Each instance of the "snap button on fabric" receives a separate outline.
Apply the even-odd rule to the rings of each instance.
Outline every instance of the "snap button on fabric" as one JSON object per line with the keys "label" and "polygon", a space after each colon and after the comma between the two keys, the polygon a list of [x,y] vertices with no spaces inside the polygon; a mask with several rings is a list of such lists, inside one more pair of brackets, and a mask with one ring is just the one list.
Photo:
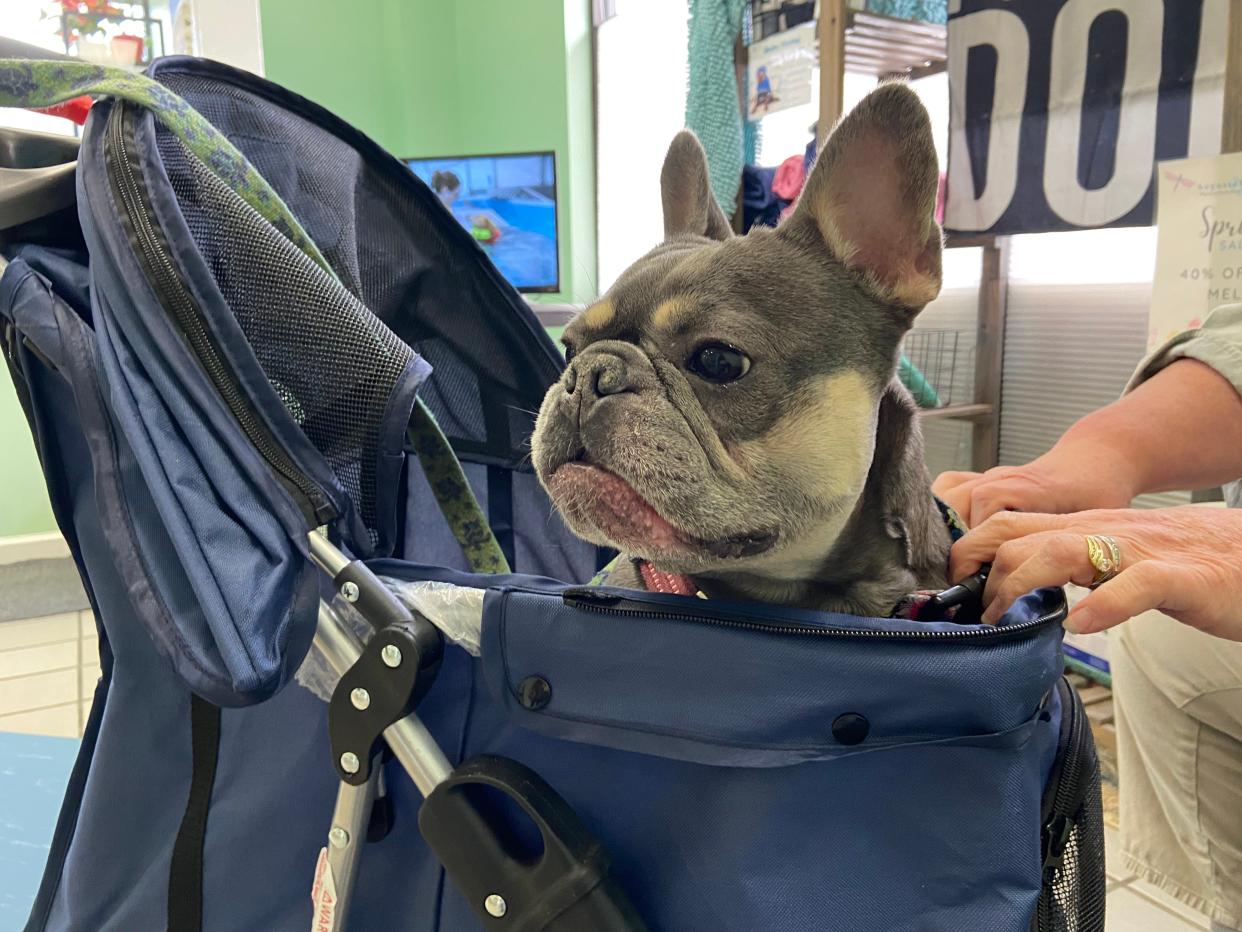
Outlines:
{"label": "snap button on fabric", "polygon": [[862,742],[867,736],[869,732],[869,722],[863,715],[855,713],[844,713],[836,718],[832,725],[832,731],[834,738],[842,745],[855,745]]}
{"label": "snap button on fabric", "polygon": [[551,698],[552,690],[548,681],[541,676],[533,675],[523,679],[518,687],[518,695],[519,701],[523,707],[529,710],[539,710],[547,706]]}

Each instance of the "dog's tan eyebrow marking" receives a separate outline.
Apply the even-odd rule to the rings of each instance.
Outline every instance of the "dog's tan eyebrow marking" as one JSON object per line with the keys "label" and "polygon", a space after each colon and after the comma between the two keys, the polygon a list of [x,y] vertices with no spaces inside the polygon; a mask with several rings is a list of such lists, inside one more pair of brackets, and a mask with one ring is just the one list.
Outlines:
{"label": "dog's tan eyebrow marking", "polygon": [[687,296],[676,296],[660,303],[652,313],[651,320],[653,327],[662,330],[672,329],[683,323],[696,309],[694,302]]}
{"label": "dog's tan eyebrow marking", "polygon": [[583,325],[593,330],[598,330],[607,326],[615,317],[615,308],[610,300],[604,299],[589,307],[583,312],[581,318]]}

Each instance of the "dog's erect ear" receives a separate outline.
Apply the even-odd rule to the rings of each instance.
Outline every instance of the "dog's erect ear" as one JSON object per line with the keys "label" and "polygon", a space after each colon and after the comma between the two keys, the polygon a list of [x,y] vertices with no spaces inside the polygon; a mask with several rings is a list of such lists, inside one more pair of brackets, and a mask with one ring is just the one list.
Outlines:
{"label": "dog's erect ear", "polygon": [[661,188],[665,235],[666,239],[681,235],[691,234],[719,240],[727,239],[733,235],[728,221],[711,192],[706,154],[696,136],[690,130],[683,130],[674,137],[667,154],[661,173]]}
{"label": "dog's erect ear", "polygon": [[904,85],[891,82],[870,93],[836,128],[823,146],[794,212],[812,219],[834,257],[863,274],[867,286],[884,301],[917,310],[938,295],[941,283],[941,232],[935,220],[938,167],[928,114],[916,94]]}

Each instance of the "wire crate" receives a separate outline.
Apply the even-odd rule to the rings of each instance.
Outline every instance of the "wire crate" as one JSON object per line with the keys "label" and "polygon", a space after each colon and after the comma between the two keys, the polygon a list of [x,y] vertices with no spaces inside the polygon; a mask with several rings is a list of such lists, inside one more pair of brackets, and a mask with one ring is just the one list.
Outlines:
{"label": "wire crate", "polygon": [[902,359],[898,374],[921,408],[938,408],[960,403],[963,399],[956,396],[968,387],[970,380],[958,376],[959,365],[965,362],[959,358],[959,349],[963,342],[959,331],[947,329],[913,329],[902,343]]}
{"label": "wire crate", "polygon": [[742,31],[744,44],[750,45],[800,24],[811,21],[814,17],[815,0],[748,0],[744,14]]}

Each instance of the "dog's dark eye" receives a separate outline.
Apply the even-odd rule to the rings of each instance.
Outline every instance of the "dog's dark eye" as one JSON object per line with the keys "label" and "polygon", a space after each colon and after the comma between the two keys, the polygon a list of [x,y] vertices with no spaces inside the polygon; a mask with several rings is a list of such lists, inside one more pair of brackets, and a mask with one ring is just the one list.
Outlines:
{"label": "dog's dark eye", "polygon": [[698,348],[690,356],[685,365],[688,369],[706,380],[719,383],[731,382],[743,376],[750,369],[750,359],[740,351],[728,345],[719,343],[709,343]]}
{"label": "dog's dark eye", "polygon": [[568,363],[574,358],[576,351],[573,345],[567,343],[563,344],[565,362]]}

